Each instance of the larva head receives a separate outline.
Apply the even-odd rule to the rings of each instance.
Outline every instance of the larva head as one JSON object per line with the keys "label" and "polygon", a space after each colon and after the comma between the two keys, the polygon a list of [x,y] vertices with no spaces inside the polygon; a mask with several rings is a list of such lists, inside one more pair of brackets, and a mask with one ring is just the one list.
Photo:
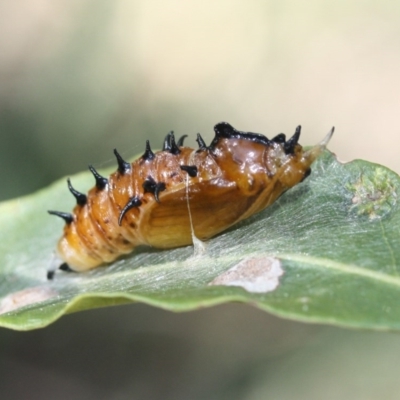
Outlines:
{"label": "larva head", "polygon": [[333,133],[333,128],[329,133],[319,144],[309,150],[305,151],[298,142],[302,127],[297,127],[292,137],[286,140],[286,136],[282,133],[270,139],[261,134],[241,132],[226,123],[219,123],[214,128],[216,135],[209,148],[218,164],[224,172],[226,179],[235,181],[242,194],[249,196],[258,196],[258,209],[262,209],[270,204],[285,191],[303,180],[311,173],[310,166],[325,148]]}
{"label": "larva head", "polygon": [[289,188],[304,180],[311,172],[311,165],[325,149],[334,132],[334,127],[330,131],[322,141],[310,149],[305,151],[298,141],[300,135],[301,127],[299,126],[296,130],[294,135],[288,141],[283,142],[277,147],[276,140],[272,150],[268,151],[267,162],[270,166],[270,171],[277,176],[276,177],[284,188]]}

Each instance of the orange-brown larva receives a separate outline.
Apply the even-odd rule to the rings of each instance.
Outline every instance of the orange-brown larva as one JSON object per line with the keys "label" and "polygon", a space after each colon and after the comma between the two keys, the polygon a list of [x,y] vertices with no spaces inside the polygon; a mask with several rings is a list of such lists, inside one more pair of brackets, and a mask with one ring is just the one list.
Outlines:
{"label": "orange-brown larva", "polygon": [[[68,187],[78,202],[71,214],[54,211],[48,213],[62,217],[66,223],[57,251],[59,257],[63,262],[59,268],[63,270],[85,271],[113,261],[121,255],[129,253],[138,245],[148,245],[160,248],[171,248],[192,244],[192,233],[189,214],[186,204],[188,194],[194,234],[200,239],[207,239],[225,230],[232,225],[269,206],[285,191],[303,180],[310,172],[310,166],[323,150],[333,133],[333,129],[320,144],[305,152],[298,142],[301,126],[297,128],[293,136],[288,141],[283,133],[271,139],[259,134],[238,131],[227,123],[221,122],[214,127],[215,136],[210,145],[206,145],[199,133],[197,139],[199,149],[193,149],[183,146],[184,136],[176,142],[172,132],[166,136],[162,151],[153,153],[147,140],[145,153],[131,164],[123,160],[115,149],[119,169],[108,178],[100,176],[93,167],[89,167],[94,176],[96,184],[86,195],[76,191],[68,179]],[[49,279],[53,278],[54,270],[48,272]]]}

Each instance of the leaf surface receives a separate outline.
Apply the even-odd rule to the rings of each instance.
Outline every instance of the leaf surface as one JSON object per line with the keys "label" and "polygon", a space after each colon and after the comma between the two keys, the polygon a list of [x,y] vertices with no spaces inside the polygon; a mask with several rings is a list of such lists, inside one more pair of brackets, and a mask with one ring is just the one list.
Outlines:
{"label": "leaf surface", "polygon": [[[48,325],[67,313],[93,308],[138,301],[172,311],[187,311],[231,301],[246,302],[279,316],[302,321],[334,324],[342,326],[378,329],[400,329],[400,248],[399,243],[400,213],[398,204],[399,176],[385,167],[360,160],[341,165],[327,150],[314,164],[311,176],[284,194],[273,205],[207,242],[205,253],[195,256],[193,246],[163,251],[144,247],[107,267],[102,267],[88,273],[57,273],[54,282],[46,281],[46,272],[62,228],[62,221],[46,215],[47,209],[71,210],[74,204],[64,179],[33,195],[0,204],[0,319],[0,326],[21,330],[34,329]],[[75,187],[83,191],[93,186],[93,177],[87,172],[72,178]]]}

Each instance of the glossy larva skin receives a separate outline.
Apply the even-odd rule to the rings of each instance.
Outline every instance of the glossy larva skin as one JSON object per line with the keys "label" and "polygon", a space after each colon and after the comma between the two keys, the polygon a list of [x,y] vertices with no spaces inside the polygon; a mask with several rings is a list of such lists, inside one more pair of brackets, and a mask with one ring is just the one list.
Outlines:
{"label": "glossy larva skin", "polygon": [[[220,123],[215,126],[216,136],[210,146],[201,146],[198,150],[176,145],[173,135],[167,136],[163,151],[141,157],[123,170],[119,169],[109,177],[107,184],[102,189],[96,186],[89,191],[85,204],[75,206],[71,220],[65,225],[63,234],[58,245],[58,255],[74,271],[85,271],[110,262],[122,255],[129,253],[138,245],[148,245],[160,248],[171,248],[192,244],[192,234],[187,204],[187,189],[189,194],[189,201],[194,233],[201,240],[207,239],[225,230],[239,221],[269,206],[285,191],[303,180],[309,173],[311,164],[323,149],[324,145],[305,152],[297,142],[301,130],[296,131],[296,137],[286,141],[279,137],[269,140],[261,135],[237,131],[228,124]],[[157,183],[161,188],[156,197],[153,188]],[[127,211],[127,204],[133,200],[134,205]],[[192,174],[188,173],[185,166],[190,166]]]}

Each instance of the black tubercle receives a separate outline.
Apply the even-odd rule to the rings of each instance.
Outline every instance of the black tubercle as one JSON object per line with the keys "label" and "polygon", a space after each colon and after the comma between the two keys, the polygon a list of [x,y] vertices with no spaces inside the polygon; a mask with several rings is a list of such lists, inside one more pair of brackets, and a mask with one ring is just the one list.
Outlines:
{"label": "black tubercle", "polygon": [[178,147],[182,147],[184,145],[184,141],[187,136],[188,138],[188,135],[184,135],[180,137],[176,143]]}
{"label": "black tubercle", "polygon": [[141,200],[137,197],[132,197],[125,206],[121,212],[119,216],[118,222],[119,226],[121,226],[122,220],[126,213],[133,208],[138,207],[142,204]]}
{"label": "black tubercle", "polygon": [[150,176],[148,176],[146,180],[143,183],[143,188],[145,193],[149,192],[150,193],[154,194],[155,199],[159,204],[159,194],[160,192],[165,190],[166,186],[164,182],[158,182],[158,183]]}
{"label": "black tubercle", "polygon": [[296,129],[294,134],[287,142],[283,144],[283,148],[286,154],[293,154],[294,152],[295,146],[297,145],[301,132],[301,126],[299,125]]}
{"label": "black tubercle", "polygon": [[170,149],[170,137],[173,133],[173,131],[169,132],[166,136],[164,140],[162,151],[169,151]]}
{"label": "black tubercle", "polygon": [[60,212],[58,211],[48,210],[48,212],[50,215],[54,215],[59,217],[63,219],[67,223],[65,224],[69,224],[73,222],[73,215],[70,213]]}
{"label": "black tubercle", "polygon": [[149,140],[146,140],[146,145],[145,152],[142,156],[142,159],[146,161],[150,161],[154,159],[155,155],[152,151],[151,149]]}
{"label": "black tubercle", "polygon": [[70,266],[66,263],[65,262],[63,263],[59,266],[60,271],[61,270],[67,272],[75,272],[74,270],[70,268]]}
{"label": "black tubercle", "polygon": [[164,140],[163,149],[161,150],[166,151],[167,151],[172,154],[176,155],[180,153],[180,150],[175,141],[174,133],[172,130],[165,138]]}
{"label": "black tubercle", "polygon": [[[70,267],[67,263],[63,262],[58,268],[59,269],[66,272],[77,272],[70,268]],[[50,270],[48,271],[47,272],[47,279],[49,280],[53,280],[55,274],[55,270]]]}
{"label": "black tubercle", "polygon": [[312,168],[308,168],[305,172],[303,178],[301,179],[301,183],[302,182],[310,175],[312,170],[310,169]]}
{"label": "black tubercle", "polygon": [[196,166],[182,165],[180,165],[180,169],[187,172],[190,177],[196,177],[198,172],[198,170]]}
{"label": "black tubercle", "polygon": [[177,155],[178,154],[181,152],[177,144],[176,144],[174,135],[172,132],[170,142],[171,146],[170,153]]}
{"label": "black tubercle", "polygon": [[124,174],[129,171],[130,171],[131,167],[130,163],[129,163],[124,160],[123,159],[116,149],[114,149],[114,153],[117,159],[119,173]]}
{"label": "black tubercle", "polygon": [[286,139],[286,135],[283,133],[281,133],[275,136],[275,137],[271,139],[271,141],[276,143],[281,144],[285,143]]}
{"label": "black tubercle", "polygon": [[92,165],[87,166],[92,173],[95,178],[96,184],[97,189],[102,190],[106,187],[108,183],[108,179],[104,177],[101,176],[95,169]]}
{"label": "black tubercle", "polygon": [[87,196],[84,194],[79,192],[72,187],[71,183],[69,177],[67,180],[69,192],[70,191],[76,199],[78,205],[83,206],[87,203]]}
{"label": "black tubercle", "polygon": [[207,146],[204,140],[200,134],[200,133],[197,134],[197,138],[196,140],[199,146],[199,149],[197,150],[206,150],[207,148]]}
{"label": "black tubercle", "polygon": [[210,148],[213,149],[221,138],[225,138],[229,139],[234,138],[247,140],[252,141],[257,143],[261,143],[268,146],[272,143],[268,138],[261,134],[249,132],[245,132],[239,131],[232,127],[229,123],[222,122],[215,125],[214,130],[215,132],[215,136],[213,140],[210,145]]}

